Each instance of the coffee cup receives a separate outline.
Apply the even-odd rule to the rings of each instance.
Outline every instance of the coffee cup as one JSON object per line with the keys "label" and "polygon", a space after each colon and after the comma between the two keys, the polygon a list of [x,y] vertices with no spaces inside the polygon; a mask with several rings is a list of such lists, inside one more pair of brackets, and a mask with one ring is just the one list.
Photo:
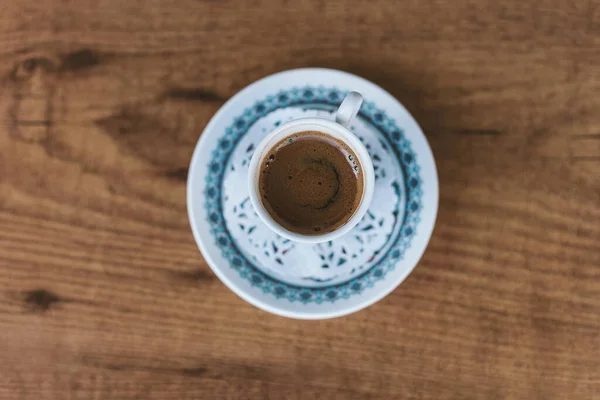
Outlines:
{"label": "coffee cup", "polygon": [[[363,100],[362,96],[356,92],[349,92],[337,110],[333,121],[325,118],[303,118],[290,121],[277,127],[264,138],[257,146],[249,164],[249,194],[251,202],[260,219],[274,232],[290,240],[303,243],[317,243],[326,242],[337,238],[347,233],[360,221],[367,211],[372,199],[375,183],[375,177],[372,160],[367,150],[357,136],[351,132],[348,128],[353,118],[357,115]],[[288,224],[284,224],[267,201],[265,193],[261,194],[261,174],[264,174],[265,168],[279,168],[278,163],[274,161],[270,167],[269,162],[276,150],[306,132],[314,132],[324,139],[329,143],[338,143],[340,148],[344,150],[349,164],[356,172],[357,186],[360,190],[352,191],[357,194],[347,215],[330,229],[325,229],[321,232],[320,227],[309,233],[296,229]],[[323,165],[330,165],[329,161],[317,160],[319,168]],[[336,182],[334,198],[339,197],[338,190],[339,186]],[[334,170],[335,176],[339,177],[338,171]],[[306,204],[298,207],[310,206]],[[289,202],[295,201],[292,197]],[[324,141],[322,146],[327,146]]]}

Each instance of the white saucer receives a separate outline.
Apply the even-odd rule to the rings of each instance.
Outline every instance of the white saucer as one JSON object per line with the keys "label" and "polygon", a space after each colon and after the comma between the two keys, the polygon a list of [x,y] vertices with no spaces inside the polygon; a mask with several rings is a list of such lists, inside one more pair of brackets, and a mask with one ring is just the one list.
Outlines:
{"label": "white saucer", "polygon": [[[438,208],[438,179],[432,152],[418,124],[400,103],[387,92],[365,79],[340,71],[324,69],[298,69],[275,74],[255,82],[232,97],[214,116],[205,129],[196,147],[190,166],[187,187],[188,214],[195,239],[206,260],[215,273],[231,290],[250,303],[269,312],[293,318],[316,319],[336,317],[351,313],[373,304],[396,288],[414,268],[424,252],[433,230]],[[350,127],[365,144],[373,160],[376,173],[376,188],[369,212],[353,230],[343,237],[324,244],[298,244],[282,238],[271,232],[259,219],[249,202],[247,180],[248,164],[257,143],[276,126],[291,119],[313,116],[329,118],[349,90],[359,91],[365,99],[359,114]]]}

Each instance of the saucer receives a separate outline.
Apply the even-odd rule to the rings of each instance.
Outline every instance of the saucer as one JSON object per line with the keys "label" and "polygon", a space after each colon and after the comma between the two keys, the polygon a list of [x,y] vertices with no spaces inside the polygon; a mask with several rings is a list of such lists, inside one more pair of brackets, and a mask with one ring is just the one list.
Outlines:
{"label": "saucer", "polygon": [[[332,318],[355,312],[376,302],[396,288],[414,268],[424,252],[432,233],[438,209],[438,179],[433,155],[420,127],[404,107],[386,91],[365,79],[340,71],[324,69],[299,69],[277,73],[255,82],[232,97],[213,117],[202,134],[192,157],[187,184],[187,206],[191,227],[196,241],[205,259],[216,275],[234,292],[248,302],[266,311],[291,318],[314,319]],[[312,117],[333,119],[335,111],[349,90],[359,91],[365,100],[358,115],[348,127],[365,145],[373,161],[376,178],[373,200],[365,217],[348,234],[327,243],[303,244],[287,240],[270,231],[258,217],[250,203],[247,183],[249,162],[256,146],[265,135],[281,124],[293,119]]]}

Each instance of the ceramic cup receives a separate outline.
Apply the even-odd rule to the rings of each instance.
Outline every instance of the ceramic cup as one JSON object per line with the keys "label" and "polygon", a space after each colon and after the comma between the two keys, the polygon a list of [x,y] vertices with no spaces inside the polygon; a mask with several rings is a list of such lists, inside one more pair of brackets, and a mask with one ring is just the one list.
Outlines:
{"label": "ceramic cup", "polygon": [[[335,122],[327,119],[319,118],[305,118],[293,120],[281,125],[267,135],[258,145],[252,157],[249,167],[249,194],[251,202],[260,219],[274,232],[285,238],[298,242],[307,243],[318,243],[330,241],[347,233],[360,221],[367,211],[372,199],[375,183],[375,177],[372,160],[367,150],[360,140],[348,128],[351,121],[357,114],[363,101],[362,95],[356,92],[349,92],[335,114]],[[261,161],[271,152],[273,147],[288,137],[303,131],[318,131],[346,144],[353,151],[362,167],[363,191],[361,200],[354,214],[341,226],[335,230],[323,234],[313,235],[300,234],[283,227],[274,220],[265,208],[259,193],[259,180]]]}

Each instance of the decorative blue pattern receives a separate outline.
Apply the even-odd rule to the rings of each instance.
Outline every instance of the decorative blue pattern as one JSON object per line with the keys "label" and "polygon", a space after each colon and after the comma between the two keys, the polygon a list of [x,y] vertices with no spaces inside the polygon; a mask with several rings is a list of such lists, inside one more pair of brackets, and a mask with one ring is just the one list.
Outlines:
{"label": "decorative blue pattern", "polygon": [[274,279],[256,268],[238,249],[226,226],[222,206],[222,181],[229,158],[240,139],[257,120],[278,109],[292,106],[318,104],[338,106],[347,93],[334,88],[320,87],[293,88],[267,97],[248,108],[228,127],[214,150],[208,166],[209,172],[206,177],[205,206],[211,233],[225,258],[241,277],[260,289],[265,293],[270,293],[279,299],[320,304],[326,301],[331,302],[358,294],[386,276],[403,257],[416,233],[417,227],[420,221],[419,215],[422,208],[422,182],[415,154],[402,129],[372,102],[364,101],[359,116],[367,120],[385,136],[391,145],[401,165],[404,177],[406,198],[403,223],[392,245],[383,257],[366,272],[346,282],[331,286],[310,288],[291,285]]}

